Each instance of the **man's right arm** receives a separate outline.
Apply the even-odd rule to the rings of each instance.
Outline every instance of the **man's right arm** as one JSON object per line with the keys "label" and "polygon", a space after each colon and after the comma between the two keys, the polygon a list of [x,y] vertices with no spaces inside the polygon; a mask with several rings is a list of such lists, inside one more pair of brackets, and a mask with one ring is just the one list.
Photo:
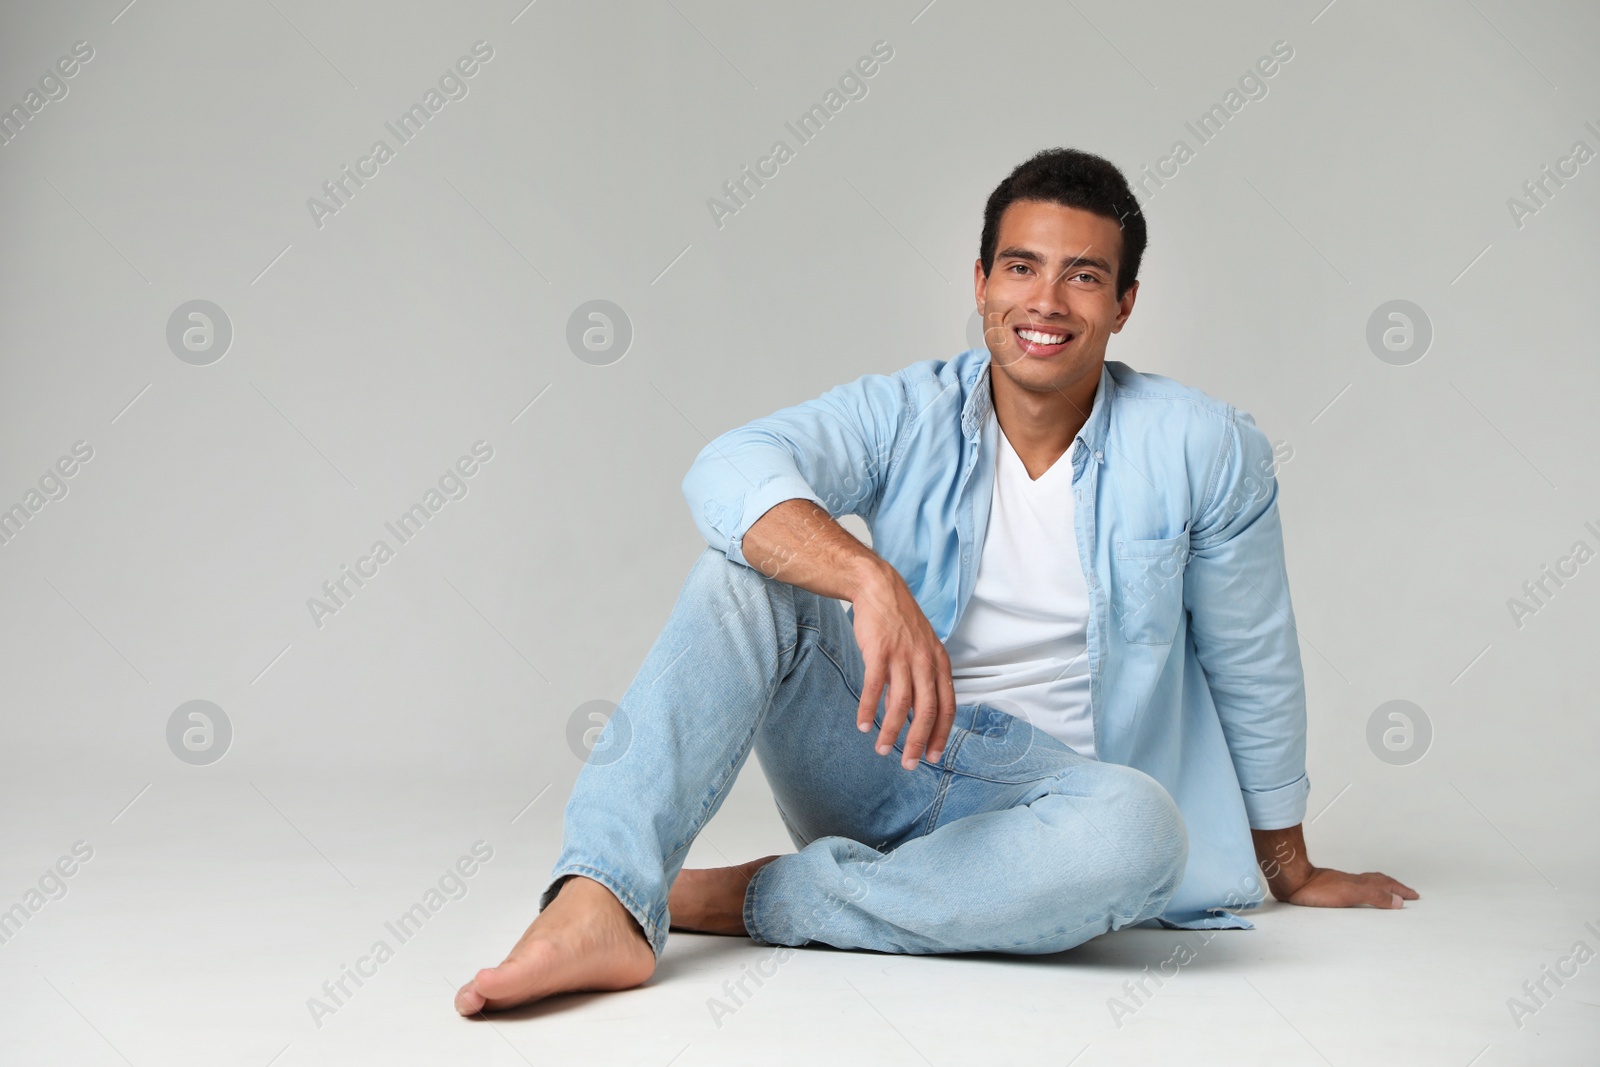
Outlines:
{"label": "man's right arm", "polygon": [[836,515],[857,514],[872,521],[899,432],[911,410],[901,377],[870,374],[720,435],[703,448],[683,480],[683,492],[696,524],[709,545],[724,552],[728,559],[772,578],[853,604],[856,637],[867,670],[857,720],[862,731],[870,730],[883,685],[890,686],[877,750],[887,752],[913,706],[918,709],[903,749],[911,767],[926,749],[930,762],[941,756],[955,708],[945,651],[899,572],[833,520]]}
{"label": "man's right arm", "polygon": [[862,592],[878,588],[894,573],[892,567],[812,500],[793,497],[774,506],[750,526],[743,539],[743,553],[748,564],[762,574],[821,595],[853,603]]}

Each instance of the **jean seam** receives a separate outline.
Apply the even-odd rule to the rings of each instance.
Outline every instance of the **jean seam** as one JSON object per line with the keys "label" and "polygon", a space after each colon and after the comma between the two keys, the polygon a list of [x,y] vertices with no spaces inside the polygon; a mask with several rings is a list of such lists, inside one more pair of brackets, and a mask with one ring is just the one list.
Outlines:
{"label": "jean seam", "polygon": [[[717,806],[731,788],[737,777],[736,772],[724,775],[721,785],[702,803],[689,821],[693,824],[684,839],[676,843],[666,854],[670,857],[686,851],[703,830],[707,820],[706,812]],[[759,718],[751,727],[747,740],[751,743],[759,727]],[[749,752],[750,746],[746,743],[745,752]]]}
{"label": "jean seam", "polygon": [[[737,774],[731,771],[724,775],[720,786],[710,794],[688,820],[691,824],[685,837],[675,842],[666,854],[671,857],[687,850],[703,830],[707,820],[706,812],[716,807],[729,791],[737,778]],[[751,724],[741,748],[747,754],[752,750],[755,736],[759,732],[763,716],[757,716]],[[768,688],[763,698],[764,704],[769,708],[781,683],[781,679],[773,682]],[[798,645],[798,635],[795,644],[777,654],[779,658]]]}
{"label": "jean seam", "polygon": [[[1027,948],[1045,941],[1051,940],[1063,936],[1059,931],[1035,938],[1031,941],[1012,946],[1009,950],[1001,948],[1002,952]],[[1090,920],[1073,928],[1070,936],[1075,938],[1078,933],[1088,928],[1099,925],[1097,920]],[[1084,943],[1084,941],[1075,941],[1073,947]]]}
{"label": "jean seam", "polygon": [[936,790],[936,794],[930,806],[930,811],[925,823],[925,828],[920,836],[925,836],[933,832],[938,826],[938,821],[948,794],[952,780],[950,775],[945,768],[932,764],[927,764],[929,769],[940,775],[940,780]]}
{"label": "jean seam", "polygon": [[980,774],[950,768],[949,773],[978,781],[999,785],[1016,786],[1041,781],[1058,776],[1061,771],[1057,770],[1027,776],[1014,780],[995,778]]}
{"label": "jean seam", "polygon": [[939,762],[936,766],[952,775],[962,773],[953,769],[953,763],[967,739],[971,735],[971,731],[952,726],[950,734],[946,739],[946,747]]}
{"label": "jean seam", "polygon": [[948,748],[940,765],[952,775],[956,775],[973,780],[998,785],[1015,786],[1042,781],[1058,776],[1061,772],[1060,768],[1040,773],[1023,776],[1015,780],[1002,779],[966,770],[961,770],[954,766],[954,757],[968,736],[975,731],[952,730],[952,743]]}
{"label": "jean seam", "polygon": [[827,642],[822,639],[822,631],[818,628],[806,626],[796,629],[809,629],[818,635],[816,646],[833,665],[842,682],[859,704],[861,694],[858,688],[852,684],[848,674],[828,646]]}

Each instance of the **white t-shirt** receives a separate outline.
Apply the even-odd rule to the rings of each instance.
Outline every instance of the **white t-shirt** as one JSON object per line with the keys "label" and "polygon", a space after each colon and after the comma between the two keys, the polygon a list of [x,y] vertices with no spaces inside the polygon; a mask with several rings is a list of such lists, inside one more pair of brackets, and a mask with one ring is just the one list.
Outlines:
{"label": "white t-shirt", "polygon": [[1086,631],[1091,604],[1075,538],[1072,452],[1070,447],[1035,481],[999,426],[993,497],[973,593],[945,647],[950,660],[957,704],[985,703],[1020,717],[1086,756],[1094,757]]}

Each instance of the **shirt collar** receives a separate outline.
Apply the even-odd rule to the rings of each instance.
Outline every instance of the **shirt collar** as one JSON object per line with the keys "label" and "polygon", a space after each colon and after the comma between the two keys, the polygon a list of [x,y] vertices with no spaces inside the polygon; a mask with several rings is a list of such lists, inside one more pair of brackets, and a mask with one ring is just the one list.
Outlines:
{"label": "shirt collar", "polygon": [[1108,365],[1103,362],[1100,382],[1087,420],[1077,435],[1077,439],[1083,440],[1085,452],[1097,454],[1102,450],[1106,439],[1116,387],[1115,382]]}
{"label": "shirt collar", "polygon": [[962,412],[961,423],[964,435],[970,440],[975,441],[979,438],[984,423],[992,409],[992,396],[988,378],[989,372],[990,355],[986,348],[973,350],[982,354],[960,375],[967,394]]}

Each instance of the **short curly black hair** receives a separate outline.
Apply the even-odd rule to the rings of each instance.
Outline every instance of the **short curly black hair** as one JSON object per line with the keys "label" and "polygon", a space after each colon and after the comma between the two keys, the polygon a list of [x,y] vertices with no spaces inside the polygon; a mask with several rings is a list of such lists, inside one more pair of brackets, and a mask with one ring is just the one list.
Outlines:
{"label": "short curly black hair", "polygon": [[1138,202],[1120,169],[1100,156],[1070,148],[1044,149],[1014,169],[991,193],[986,204],[980,251],[983,274],[989,276],[997,249],[1001,217],[1006,207],[1018,200],[1044,201],[1085,210],[1119,222],[1123,238],[1116,288],[1118,300],[1136,280],[1147,241],[1146,223]]}

